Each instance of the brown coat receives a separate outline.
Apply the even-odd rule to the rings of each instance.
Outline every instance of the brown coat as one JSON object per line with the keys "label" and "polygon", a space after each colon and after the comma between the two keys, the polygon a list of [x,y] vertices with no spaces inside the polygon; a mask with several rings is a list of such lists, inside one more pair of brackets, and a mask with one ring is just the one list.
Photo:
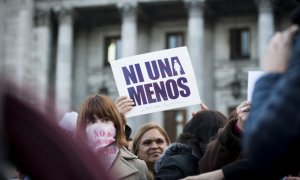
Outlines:
{"label": "brown coat", "polygon": [[127,150],[126,148],[122,147],[119,152],[115,160],[112,165],[113,166],[109,169],[109,173],[113,179],[115,179],[120,180],[118,179],[127,180],[147,180],[148,170],[146,164],[143,160],[138,159],[138,157]]}

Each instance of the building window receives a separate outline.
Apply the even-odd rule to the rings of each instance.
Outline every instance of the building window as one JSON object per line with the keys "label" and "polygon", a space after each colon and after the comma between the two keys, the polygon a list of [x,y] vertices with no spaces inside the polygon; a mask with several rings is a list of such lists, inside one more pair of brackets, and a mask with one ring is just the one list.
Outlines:
{"label": "building window", "polygon": [[105,40],[105,51],[104,66],[108,66],[110,64],[110,60],[111,61],[121,58],[121,38],[119,37],[106,37]]}
{"label": "building window", "polygon": [[166,38],[166,47],[167,49],[179,47],[184,46],[184,33],[182,32],[177,32],[175,33],[167,33]]}
{"label": "building window", "polygon": [[235,29],[230,29],[230,54],[231,60],[240,60],[249,59],[250,57],[250,33],[249,28],[233,28]]}
{"label": "building window", "polygon": [[179,110],[172,110],[164,111],[164,128],[166,131],[169,137],[171,142],[175,142],[177,137],[183,132],[183,128],[185,127],[186,123],[186,110],[182,109],[183,110],[177,109]]}

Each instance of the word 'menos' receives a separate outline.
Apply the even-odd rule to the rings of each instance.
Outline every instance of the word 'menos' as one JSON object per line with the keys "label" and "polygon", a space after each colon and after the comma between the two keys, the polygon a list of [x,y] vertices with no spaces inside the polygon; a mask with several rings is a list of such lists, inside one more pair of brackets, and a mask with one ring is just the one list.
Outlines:
{"label": "word 'menos'", "polygon": [[[170,99],[176,99],[180,97],[187,97],[191,94],[190,89],[186,84],[188,82],[185,76],[180,76],[185,74],[184,70],[177,56],[174,57],[155,60],[145,62],[145,66],[147,71],[148,72],[143,74],[141,69],[140,64],[136,64],[122,67],[122,69],[126,83],[126,85],[131,87],[127,88],[130,98],[135,102],[134,106],[148,104],[162,101],[166,101]],[[149,79],[154,80],[163,79],[158,81],[151,83],[147,83],[140,85],[133,86],[134,84],[144,82],[144,74],[148,75]],[[163,80],[165,78],[169,78],[167,77],[171,77],[173,79]]]}

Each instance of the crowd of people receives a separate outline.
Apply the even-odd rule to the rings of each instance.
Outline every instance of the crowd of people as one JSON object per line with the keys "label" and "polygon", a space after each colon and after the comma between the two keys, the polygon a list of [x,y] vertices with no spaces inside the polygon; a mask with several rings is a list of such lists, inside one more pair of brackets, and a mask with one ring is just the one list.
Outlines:
{"label": "crowd of people", "polygon": [[[257,81],[251,101],[244,101],[239,104],[229,117],[202,104],[200,112],[194,113],[175,142],[171,143],[167,133],[159,124],[149,123],[139,128],[135,134],[131,135],[131,128],[127,125],[126,114],[132,109],[134,104],[132,100],[124,96],[119,97],[115,102],[106,95],[97,94],[89,95],[81,105],[79,112],[67,112],[59,123],[55,123],[52,116],[46,116],[35,109],[29,104],[14,95],[13,86],[6,84],[6,88],[2,94],[5,143],[8,145],[4,152],[9,160],[17,166],[20,178],[37,179],[115,179],[163,180],[182,179],[188,180],[251,179],[270,179],[278,180],[283,178],[287,180],[300,179],[300,115],[299,111],[300,107],[300,41],[299,28],[296,24],[283,31],[276,33],[270,41],[265,57],[261,60],[262,70],[267,73]],[[16,112],[22,108],[22,114]]]}

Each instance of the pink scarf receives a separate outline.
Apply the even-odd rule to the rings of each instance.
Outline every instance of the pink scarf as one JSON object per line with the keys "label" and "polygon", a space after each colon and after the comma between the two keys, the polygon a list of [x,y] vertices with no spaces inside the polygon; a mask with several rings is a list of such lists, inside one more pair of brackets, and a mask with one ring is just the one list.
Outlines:
{"label": "pink scarf", "polygon": [[111,121],[108,121],[104,122],[98,122],[94,124],[87,127],[86,130],[87,139],[89,143],[90,146],[97,155],[103,164],[107,165],[107,169],[109,169],[113,163],[119,151],[119,148],[115,142],[116,130],[112,122]]}

